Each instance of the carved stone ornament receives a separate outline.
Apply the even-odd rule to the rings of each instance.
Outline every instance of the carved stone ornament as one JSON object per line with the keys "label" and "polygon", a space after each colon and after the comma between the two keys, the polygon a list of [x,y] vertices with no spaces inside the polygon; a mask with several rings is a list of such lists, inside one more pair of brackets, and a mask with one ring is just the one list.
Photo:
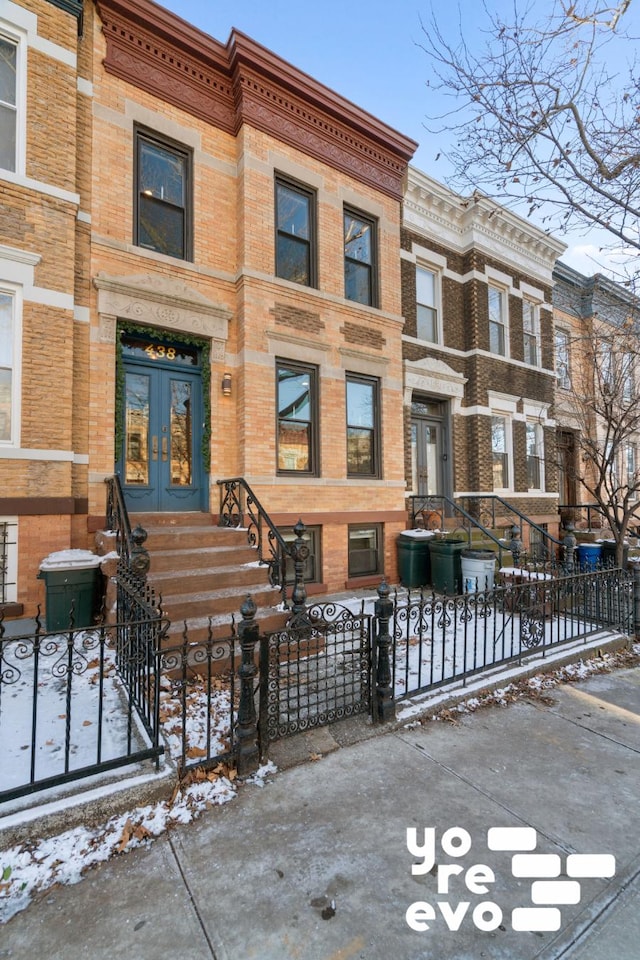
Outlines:
{"label": "carved stone ornament", "polygon": [[224,345],[228,338],[228,325],[232,315],[228,307],[210,300],[183,281],[154,274],[115,277],[100,273],[94,280],[98,293],[98,311],[100,315],[100,339],[111,343],[111,335],[115,340],[115,318],[134,320],[146,325],[189,333],[208,338],[222,346],[222,356],[224,356]]}
{"label": "carved stone ornament", "polygon": [[405,360],[405,390],[410,404],[411,392],[415,390],[451,397],[462,398],[464,394],[464,386],[467,381],[466,378],[443,361],[432,357],[426,357],[417,361]]}

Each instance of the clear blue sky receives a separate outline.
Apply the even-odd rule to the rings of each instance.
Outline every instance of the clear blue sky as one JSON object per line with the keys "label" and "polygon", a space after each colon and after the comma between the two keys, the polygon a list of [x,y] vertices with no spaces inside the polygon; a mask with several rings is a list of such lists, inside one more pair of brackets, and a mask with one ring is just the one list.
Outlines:
{"label": "clear blue sky", "polygon": [[[428,88],[429,67],[427,54],[419,47],[430,19],[431,1],[443,33],[450,38],[458,32],[458,23],[462,22],[464,36],[471,45],[475,39],[481,42],[481,29],[487,18],[481,0],[322,0],[317,4],[297,0],[241,0],[231,3],[218,0],[159,0],[160,4],[224,43],[233,28],[242,31],[292,64],[420,144],[412,163],[435,179],[445,182],[450,170],[444,157],[448,145],[446,135],[434,137],[424,127],[426,112],[435,113],[433,94]],[[599,244],[610,242],[607,235],[571,236],[556,235],[571,245],[562,259],[587,275],[600,269],[592,259]],[[493,13],[503,12],[507,21],[511,20],[514,0],[487,0],[487,5]]]}

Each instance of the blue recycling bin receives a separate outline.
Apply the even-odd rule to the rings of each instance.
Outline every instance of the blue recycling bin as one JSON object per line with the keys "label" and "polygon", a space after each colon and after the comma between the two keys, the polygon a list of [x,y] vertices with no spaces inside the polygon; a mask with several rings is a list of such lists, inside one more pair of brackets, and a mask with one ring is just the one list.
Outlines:
{"label": "blue recycling bin", "polygon": [[579,569],[586,572],[596,570],[602,561],[602,545],[599,543],[580,543],[577,548],[577,557]]}

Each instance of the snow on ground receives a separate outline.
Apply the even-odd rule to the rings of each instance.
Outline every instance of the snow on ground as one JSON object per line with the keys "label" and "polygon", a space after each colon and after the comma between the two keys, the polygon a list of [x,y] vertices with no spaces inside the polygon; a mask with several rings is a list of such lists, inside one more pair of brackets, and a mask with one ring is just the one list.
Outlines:
{"label": "snow on ground", "polygon": [[[33,899],[55,884],[73,884],[79,882],[88,868],[151,842],[173,826],[189,823],[206,809],[229,802],[236,797],[238,788],[234,771],[221,765],[211,771],[198,770],[183,788],[177,788],[172,798],[112,817],[104,824],[95,828],[78,827],[51,838],[19,844],[0,853],[0,923],[5,922],[29,905]],[[270,761],[244,783],[264,786],[268,777],[278,770]]]}
{"label": "snow on ground", "polygon": [[[0,853],[0,923],[5,922],[54,884],[78,882],[89,867],[149,843],[175,825],[189,823],[208,808],[234,800],[239,788],[234,770],[220,763],[213,770],[196,769],[168,800],[121,814],[94,828],[79,827],[52,838],[21,843]],[[504,687],[489,694],[470,696],[453,708],[444,709],[432,718],[454,722],[462,713],[470,713],[483,706],[505,705],[521,697],[544,699],[546,690],[558,683],[577,680],[597,672],[629,664],[629,653],[607,654],[522,681],[507,682]],[[195,688],[189,693],[188,739],[191,749],[204,751],[207,734],[221,749],[226,749],[229,726],[229,700],[227,691],[222,687],[214,691],[211,710],[207,718],[206,696]],[[52,673],[48,688],[57,706],[57,714],[52,706],[45,706],[46,695],[41,697],[42,709],[51,721],[51,730],[38,759],[40,777],[48,769],[54,770],[59,760],[59,734],[56,721],[66,722],[59,707],[65,684]],[[82,675],[85,689],[74,676],[73,701],[68,702],[74,718],[74,734],[79,724],[83,729],[83,716],[89,717],[97,699],[96,666],[91,659],[88,642],[88,664]],[[161,691],[163,732],[169,755],[179,758],[182,748],[181,720],[169,685],[163,684]],[[15,694],[11,708],[13,724],[18,724],[18,734],[13,745],[5,730],[4,743],[0,748],[10,756],[11,765],[21,763],[25,737],[30,736],[30,717],[16,718],[16,711],[24,714],[29,698],[20,695],[20,686],[15,684]],[[105,714],[114,730],[118,729],[118,710],[123,711],[122,692],[110,660],[104,692]],[[90,734],[78,740],[73,765],[95,762],[94,744]],[[277,768],[269,762],[246,782],[262,786]],[[357,615],[362,609],[362,601],[354,597],[342,602]],[[428,704],[424,699],[407,707],[414,711],[425,710]],[[363,612],[372,613],[375,598],[368,598]],[[30,689],[27,675],[17,679],[24,680],[24,691]],[[407,728],[422,723],[422,719],[412,719]],[[636,660],[640,655],[640,644],[634,648]],[[40,676],[43,695],[48,686]],[[419,667],[411,663],[411,672]],[[0,745],[3,729],[0,723]]]}

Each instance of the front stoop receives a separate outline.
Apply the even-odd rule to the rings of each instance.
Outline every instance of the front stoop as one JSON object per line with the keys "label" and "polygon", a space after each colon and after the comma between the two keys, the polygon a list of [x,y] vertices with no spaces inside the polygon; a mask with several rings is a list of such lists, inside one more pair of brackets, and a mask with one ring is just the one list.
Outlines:
{"label": "front stoop", "polygon": [[142,513],[131,516],[132,526],[141,525],[148,534],[145,544],[150,556],[149,582],[160,599],[163,611],[170,620],[169,642],[180,640],[186,630],[191,641],[206,639],[211,624],[212,635],[217,638],[229,636],[233,616],[237,625],[240,619],[240,608],[247,595],[251,595],[258,609],[256,617],[264,630],[277,629],[283,624],[287,612],[278,611],[281,601],[280,589],[269,584],[267,565],[258,563],[257,550],[248,544],[246,527],[234,529],[215,526],[210,513]]}

